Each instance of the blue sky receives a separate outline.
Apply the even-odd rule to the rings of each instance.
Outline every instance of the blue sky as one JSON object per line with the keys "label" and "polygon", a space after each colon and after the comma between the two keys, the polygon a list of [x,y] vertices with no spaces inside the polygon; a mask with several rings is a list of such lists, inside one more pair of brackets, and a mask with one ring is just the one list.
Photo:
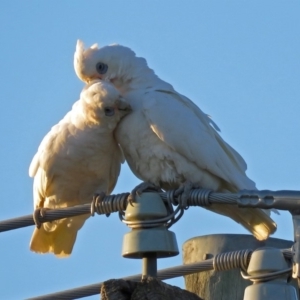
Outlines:
{"label": "blue sky", "polygon": [[[248,165],[247,174],[256,182],[259,189],[281,190],[286,189],[299,190],[300,166],[299,150],[300,72],[300,1],[222,1],[132,1],[12,1],[1,1],[0,10],[1,103],[0,134],[2,140],[0,150],[0,173],[1,185],[0,220],[32,213],[32,179],[28,177],[28,168],[40,142],[49,129],[60,120],[78,98],[83,85],[77,78],[73,69],[73,56],[77,38],[82,39],[88,46],[96,42],[102,45],[118,43],[131,47],[138,55],[146,58],[150,67],[163,79],[171,83],[177,91],[189,97],[204,111],[212,116],[221,129],[223,138],[244,157]],[[129,231],[116,214],[108,218],[100,216],[89,219],[80,231],[71,257],[67,259],[57,259],[51,255],[38,255],[30,252],[28,246],[33,228],[29,227],[0,234],[0,299],[22,299],[141,272],[141,261],[121,258],[122,236]],[[247,233],[241,226],[226,218],[200,208],[190,208],[172,229],[176,233],[179,249],[186,240],[195,236],[217,233]],[[279,228],[273,237],[288,239],[293,239],[291,217],[283,211],[280,216],[274,216]],[[114,193],[129,191],[139,182],[125,164]],[[181,254],[173,258],[159,260],[158,265],[161,269],[182,263]],[[167,281],[183,288],[183,278]],[[85,299],[100,299],[96,296]]]}

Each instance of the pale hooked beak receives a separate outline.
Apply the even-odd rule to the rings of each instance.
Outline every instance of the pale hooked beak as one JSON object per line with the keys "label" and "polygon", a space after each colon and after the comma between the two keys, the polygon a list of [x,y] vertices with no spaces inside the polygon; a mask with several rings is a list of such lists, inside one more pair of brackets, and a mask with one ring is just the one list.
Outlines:
{"label": "pale hooked beak", "polygon": [[121,99],[118,99],[118,109],[121,111],[126,113],[127,114],[131,112],[132,110],[131,106],[125,101],[124,102],[123,98],[119,98]]}
{"label": "pale hooked beak", "polygon": [[100,74],[98,75],[98,74],[91,77],[87,77],[86,79],[86,83],[89,84],[93,82],[93,81],[102,80],[103,80],[101,75]]}

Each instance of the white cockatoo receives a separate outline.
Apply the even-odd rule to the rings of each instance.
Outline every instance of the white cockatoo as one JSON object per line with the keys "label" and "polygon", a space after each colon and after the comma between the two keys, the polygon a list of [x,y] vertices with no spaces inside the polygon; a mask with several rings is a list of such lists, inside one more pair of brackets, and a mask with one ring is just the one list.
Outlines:
{"label": "white cockatoo", "polygon": [[[91,202],[94,194],[111,193],[117,181],[120,171],[121,164],[124,160],[122,152],[114,137],[114,130],[121,119],[131,111],[130,105],[125,102],[119,92],[111,84],[97,80],[91,83],[85,87],[81,93],[80,98],[60,122],[54,126],[42,141],[31,163],[29,170],[29,175],[34,178],[33,192],[34,198],[34,208],[51,209],[74,206]],[[53,252],[58,258],[70,255],[76,238],[77,232],[83,225],[89,214],[41,224],[40,228],[35,228],[30,243],[30,250],[39,253]]]}
{"label": "white cockatoo", "polygon": [[[145,58],[137,57],[131,49],[115,44],[98,48],[97,44],[85,50],[82,42],[78,40],[74,60],[75,73],[82,81],[88,82],[96,78],[113,83],[132,107],[133,112],[120,123],[116,132],[116,137],[123,150],[126,159],[133,173],[142,180],[159,186],[166,190],[171,189],[179,189],[187,181],[194,185],[220,192],[236,192],[243,189],[255,190],[255,183],[247,177],[245,173],[247,166],[242,157],[230,146],[223,140],[213,127],[217,128],[208,115],[204,114],[191,100],[175,91],[171,85],[161,79],[148,67]],[[228,216],[245,227],[259,240],[263,240],[276,231],[276,224],[265,211],[259,209],[241,208],[230,205],[213,204],[207,208],[215,212]]]}

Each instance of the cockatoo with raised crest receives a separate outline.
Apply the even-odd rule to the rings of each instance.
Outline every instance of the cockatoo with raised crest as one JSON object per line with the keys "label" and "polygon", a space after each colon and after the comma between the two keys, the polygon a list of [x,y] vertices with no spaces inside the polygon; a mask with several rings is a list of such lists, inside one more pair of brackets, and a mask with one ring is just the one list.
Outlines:
{"label": "cockatoo with raised crest", "polygon": [[[130,48],[115,44],[98,48],[97,44],[85,50],[82,42],[78,40],[74,60],[75,73],[82,81],[87,82],[97,78],[111,83],[117,88],[132,107],[133,112],[121,121],[116,132],[116,137],[123,150],[126,159],[133,173],[142,180],[161,187],[166,190],[171,189],[180,189],[189,182],[196,186],[220,192],[236,192],[243,189],[255,190],[255,183],[247,177],[245,173],[247,166],[242,157],[230,146],[225,142],[213,127],[212,120],[197,107],[191,100],[175,91],[170,84],[162,80],[149,68],[145,59],[137,56]],[[213,204],[206,208],[229,217],[241,224],[253,234],[258,240],[263,240],[276,231],[276,225],[266,212],[260,209],[240,208],[236,206]]]}
{"label": "cockatoo with raised crest", "polygon": [[[120,171],[121,164],[124,160],[122,152],[114,137],[114,130],[121,119],[131,111],[130,105],[125,102],[119,92],[109,83],[97,80],[86,86],[81,93],[80,98],[60,122],[52,128],[42,141],[31,163],[29,170],[29,175],[35,178],[33,189],[35,209],[53,209],[78,205],[92,202],[94,194],[111,193],[117,181]],[[52,252],[60,258],[71,254],[78,230],[82,227],[89,214],[40,224],[40,228],[35,228],[30,243],[30,249],[35,252],[42,253]]]}

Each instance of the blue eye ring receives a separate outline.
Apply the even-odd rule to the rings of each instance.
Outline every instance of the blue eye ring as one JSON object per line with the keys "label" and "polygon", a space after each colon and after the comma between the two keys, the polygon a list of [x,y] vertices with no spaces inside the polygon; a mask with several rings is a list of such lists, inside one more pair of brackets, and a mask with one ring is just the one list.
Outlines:
{"label": "blue eye ring", "polygon": [[104,110],[105,115],[108,116],[113,116],[115,113],[115,111],[113,107],[105,107]]}
{"label": "blue eye ring", "polygon": [[96,69],[99,74],[105,74],[107,72],[108,68],[109,67],[105,64],[101,62],[98,62],[96,66]]}

